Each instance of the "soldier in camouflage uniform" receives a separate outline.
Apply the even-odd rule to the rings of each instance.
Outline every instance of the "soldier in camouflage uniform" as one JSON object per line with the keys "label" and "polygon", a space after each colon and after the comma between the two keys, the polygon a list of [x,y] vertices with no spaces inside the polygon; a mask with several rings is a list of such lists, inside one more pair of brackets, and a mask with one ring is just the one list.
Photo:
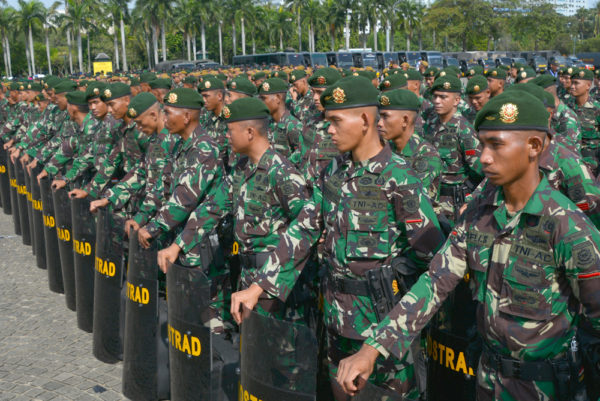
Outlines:
{"label": "soldier in camouflage uniform", "polygon": [[377,126],[380,136],[388,141],[393,151],[409,163],[412,169],[421,181],[430,198],[433,202],[437,199],[443,163],[437,150],[429,143],[425,141],[415,128],[415,122],[420,106],[419,98],[411,92],[403,89],[399,89],[383,93],[379,98],[379,110],[380,118]]}
{"label": "soldier in camouflage uniform", "polygon": [[225,104],[225,87],[222,81],[216,77],[208,76],[203,79],[199,86],[199,90],[204,100],[204,109],[208,112],[205,119],[202,123],[204,129],[213,139],[219,145],[219,156],[227,168],[233,165],[234,161],[234,157],[231,153],[226,135],[227,131],[227,126],[222,115],[222,111]]}
{"label": "soldier in camouflage uniform", "polygon": [[490,92],[490,97],[494,97],[502,93],[504,90],[506,82],[506,71],[501,68],[494,68],[487,71],[485,75],[487,79]]}
{"label": "soldier in camouflage uniform", "polygon": [[148,148],[143,161],[133,170],[127,172],[120,182],[106,191],[103,198],[91,202],[90,209],[93,213],[100,207],[105,207],[110,203],[113,210],[122,210],[128,202],[133,202],[131,211],[137,211],[146,193],[155,186],[158,179],[162,173],[172,162],[172,157],[179,143],[179,137],[175,135],[169,135],[168,131],[164,126],[164,115],[155,96],[151,93],[144,92],[131,99],[128,110],[128,117],[134,120],[139,131],[149,137]]}
{"label": "soldier in camouflage uniform", "polygon": [[570,93],[571,84],[571,77],[573,73],[577,72],[577,68],[569,67],[562,69],[562,73],[559,77],[560,84],[558,88],[558,96],[561,101],[565,104],[570,107],[572,106],[573,98]]}
{"label": "soldier in camouflage uniform", "polygon": [[470,124],[474,123],[477,112],[481,110],[484,105],[488,102],[491,97],[491,93],[488,85],[488,81],[483,75],[477,75],[469,79],[465,91],[468,97],[468,101],[471,107],[470,107],[469,111],[465,117]]}
{"label": "soldier in camouflage uniform", "polygon": [[594,69],[594,83],[593,87],[590,91],[590,95],[594,100],[599,101],[600,99],[600,69],[596,69],[595,71]]}
{"label": "soldier in camouflage uniform", "polygon": [[278,78],[271,78],[264,81],[262,85],[258,88],[258,98],[263,101],[269,110],[271,115],[269,126],[268,135],[270,141],[277,152],[289,159],[291,154],[301,147],[303,124],[286,109],[285,104],[285,95],[289,89],[287,83]]}
{"label": "soldier in camouflage uniform", "polygon": [[[421,183],[401,157],[393,153],[387,143],[382,143],[376,127],[377,119],[378,92],[367,79],[360,77],[349,77],[340,80],[325,90],[321,97],[326,116],[331,124],[328,131],[342,155],[333,160],[315,187],[312,197],[279,240],[279,244],[259,270],[250,288],[232,296],[232,312],[237,313],[241,304],[253,309],[260,296],[276,297],[283,301],[289,296],[303,268],[312,247],[324,231],[324,268],[327,276],[323,287],[325,324],[327,329],[329,371],[332,378],[336,376],[337,364],[341,359],[357,350],[376,324],[384,318],[399,292],[427,268],[427,263],[444,241],[434,212]],[[408,396],[418,395],[412,366],[406,358],[379,361],[377,372],[369,379],[378,385],[383,385]],[[337,400],[343,399],[338,387],[334,387]]]}
{"label": "soldier in camouflage uniform", "polygon": [[313,94],[309,85],[307,72],[304,70],[295,69],[290,73],[289,82],[293,87],[295,96],[291,105],[290,106],[290,111],[292,115],[300,121],[304,121],[309,118],[312,114],[318,114],[315,105]]}
{"label": "soldier in camouflage uniform", "polygon": [[475,124],[483,145],[481,160],[491,185],[472,201],[442,249],[431,262],[429,272],[425,273],[381,324],[376,328],[359,353],[342,362],[337,379],[350,395],[358,390],[353,381],[359,376],[368,376],[375,360],[380,354],[400,357],[407,352],[413,339],[430,319],[450,292],[468,272],[473,298],[478,301],[478,329],[484,341],[484,350],[477,373],[477,400],[574,400],[581,396],[580,360],[576,355],[578,346],[575,334],[579,318],[584,315],[596,330],[600,329],[600,299],[596,296],[600,290],[599,251],[600,233],[574,204],[548,184],[546,177],[539,172],[538,159],[544,147],[549,116],[541,102],[526,92],[514,91],[494,98],[482,109]]}
{"label": "soldier in camouflage uniform", "polygon": [[461,84],[458,78],[451,76],[437,78],[432,87],[436,115],[424,124],[424,138],[436,147],[444,163],[438,202],[442,213],[447,217],[451,224],[457,220],[459,209],[465,201],[465,196],[471,192],[479,183],[483,177],[479,160],[480,146],[471,125],[457,110],[457,106],[460,100]]}
{"label": "soldier in camouflage uniform", "polygon": [[257,92],[256,86],[249,80],[244,76],[238,76],[227,83],[227,91],[225,97],[225,104],[230,104],[234,101],[240,98],[249,97],[255,96]]}
{"label": "soldier in camouflage uniform", "polygon": [[151,89],[151,93],[162,103],[165,95],[170,91],[172,84],[171,80],[167,78],[159,78],[149,82],[149,85]]}
{"label": "soldier in camouflage uniform", "polygon": [[585,163],[589,166],[594,174],[597,175],[598,171],[600,155],[600,134],[599,129],[600,103],[592,99],[589,94],[593,78],[593,72],[589,70],[581,70],[573,73],[571,77],[571,83],[570,92],[574,99],[570,106],[578,117],[581,124],[581,154]]}

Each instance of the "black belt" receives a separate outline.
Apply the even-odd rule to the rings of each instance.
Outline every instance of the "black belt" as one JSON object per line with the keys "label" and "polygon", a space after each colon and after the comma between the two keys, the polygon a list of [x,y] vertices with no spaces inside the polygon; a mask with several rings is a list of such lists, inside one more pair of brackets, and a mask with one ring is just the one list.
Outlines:
{"label": "black belt", "polygon": [[555,381],[557,370],[564,369],[569,369],[569,363],[566,358],[562,358],[553,360],[531,361],[523,361],[502,355],[493,350],[484,341],[483,353],[488,359],[491,368],[495,370],[504,377],[520,379],[526,381]]}
{"label": "black belt", "polygon": [[328,285],[334,290],[332,291],[346,294],[350,294],[358,296],[370,296],[368,284],[366,280],[358,280],[339,278],[335,278],[330,276],[328,281]]}
{"label": "black belt", "polygon": [[240,253],[239,255],[241,264],[243,268],[250,269],[257,269],[262,267],[266,262],[271,254],[271,252],[264,252],[262,253]]}

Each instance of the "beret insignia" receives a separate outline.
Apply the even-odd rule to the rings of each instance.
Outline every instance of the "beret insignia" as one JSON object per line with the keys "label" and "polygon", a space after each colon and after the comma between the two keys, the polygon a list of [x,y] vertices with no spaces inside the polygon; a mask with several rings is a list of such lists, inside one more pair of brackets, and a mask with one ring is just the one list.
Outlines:
{"label": "beret insignia", "polygon": [[443,77],[447,74],[445,73],[447,72],[443,71],[441,72],[440,73],[440,77]]}
{"label": "beret insignia", "polygon": [[264,84],[263,82],[262,88],[263,90],[268,92],[270,90],[270,86],[269,83],[265,82]]}
{"label": "beret insignia", "polygon": [[519,113],[518,109],[516,105],[512,103],[505,103],[500,109],[499,113],[500,119],[503,123],[508,124],[514,123],[516,120]]}
{"label": "beret insignia", "polygon": [[353,75],[354,76],[359,76],[358,72],[354,72]]}
{"label": "beret insignia", "polygon": [[104,92],[104,97],[106,98],[110,98],[112,96],[112,92],[108,89],[107,88]]}
{"label": "beret insignia", "polygon": [[296,79],[295,75],[292,75],[291,78],[292,81],[295,81]]}
{"label": "beret insignia", "polygon": [[380,103],[382,106],[386,106],[390,105],[390,101],[388,97],[386,96],[382,96],[380,99]]}
{"label": "beret insignia", "polygon": [[205,88],[208,89],[211,87],[211,83],[210,81],[206,81],[205,84]]}
{"label": "beret insignia", "polygon": [[31,89],[31,84],[28,84],[27,88],[30,89]]}
{"label": "beret insignia", "polygon": [[470,75],[475,75],[475,70],[474,69],[470,69],[469,72]]}
{"label": "beret insignia", "polygon": [[584,77],[585,76],[585,72],[584,71],[580,71],[579,74],[580,77]]}
{"label": "beret insignia", "polygon": [[449,82],[444,82],[443,87],[443,88],[447,90],[451,88],[451,83]]}
{"label": "beret insignia", "polygon": [[129,108],[129,109],[128,113],[131,118],[135,118],[137,115],[137,113],[135,109],[133,108]]}
{"label": "beret insignia", "polygon": [[24,86],[22,84],[19,88],[19,90],[24,90]]}
{"label": "beret insignia", "polygon": [[406,77],[404,78],[408,78],[408,74],[406,73],[402,74]]}
{"label": "beret insignia", "polygon": [[225,119],[227,119],[231,117],[231,113],[229,108],[226,106],[225,106],[222,111],[222,114]]}
{"label": "beret insignia", "polygon": [[237,87],[237,83],[236,82],[232,82],[231,84],[231,88],[234,89],[238,88]]}
{"label": "beret insignia", "polygon": [[491,72],[492,76],[497,76],[498,74],[499,73],[495,70]]}
{"label": "beret insignia", "polygon": [[387,79],[385,82],[384,80],[384,85],[387,89],[388,88],[392,85],[391,84]]}
{"label": "beret insignia", "polygon": [[95,95],[99,95],[100,90],[98,89],[100,88],[94,88],[93,92]]}
{"label": "beret insignia", "polygon": [[44,86],[46,88],[48,88],[49,87],[47,83],[45,83]]}
{"label": "beret insignia", "polygon": [[567,72],[570,74],[572,74],[573,70],[571,67],[567,69]]}
{"label": "beret insignia", "polygon": [[323,76],[321,76],[317,78],[317,80],[318,84],[322,85],[326,84],[326,78]]}
{"label": "beret insignia", "polygon": [[480,91],[480,87],[479,85],[475,85],[473,88],[473,89],[475,92],[479,92]]}
{"label": "beret insignia", "polygon": [[524,71],[524,67],[522,67],[521,66],[520,71]]}
{"label": "beret insignia", "polygon": [[346,100],[346,96],[344,90],[338,87],[339,88],[335,88],[332,93],[334,103],[341,104],[345,102]]}
{"label": "beret insignia", "polygon": [[176,93],[170,93],[168,97],[167,101],[172,104],[177,103],[178,99],[178,97]]}

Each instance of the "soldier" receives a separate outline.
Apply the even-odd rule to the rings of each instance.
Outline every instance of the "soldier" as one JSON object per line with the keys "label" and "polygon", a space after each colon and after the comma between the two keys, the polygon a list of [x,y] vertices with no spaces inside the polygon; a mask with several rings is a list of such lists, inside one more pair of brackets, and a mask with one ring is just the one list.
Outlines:
{"label": "soldier", "polygon": [[359,353],[341,362],[337,380],[350,395],[358,390],[353,381],[359,376],[368,377],[379,354],[401,357],[407,352],[413,339],[435,313],[448,294],[468,272],[473,298],[478,301],[478,329],[485,343],[477,375],[477,400],[574,400],[581,396],[580,360],[577,355],[576,325],[581,311],[596,330],[600,329],[598,292],[600,288],[600,273],[598,269],[600,233],[574,204],[550,186],[538,167],[538,160],[544,148],[549,116],[541,102],[526,92],[514,91],[491,99],[478,116],[476,124],[483,147],[481,160],[491,185],[469,204],[461,220],[442,249],[431,262],[429,271],[425,273],[382,323],[376,328]]}
{"label": "soldier", "polygon": [[467,79],[471,80],[470,79],[476,76],[484,76],[485,74],[483,67],[480,65],[472,65],[466,74]]}
{"label": "soldier", "polygon": [[129,80],[130,84],[129,82],[132,97],[138,96],[136,95],[142,92],[142,91],[139,78],[133,77],[132,76]]}
{"label": "soldier", "polygon": [[594,85],[592,89],[590,91],[590,95],[593,99],[597,101],[600,100],[600,69],[596,69],[595,71],[594,69]]}
{"label": "soldier", "polygon": [[471,107],[465,118],[473,125],[476,115],[489,100],[491,96],[491,92],[488,85],[488,81],[483,75],[478,75],[469,79],[465,91],[468,97],[468,100]]}
{"label": "soldier", "polygon": [[598,161],[600,157],[600,134],[598,130],[600,111],[600,103],[592,99],[589,94],[593,79],[593,73],[589,70],[583,70],[575,71],[571,76],[571,83],[570,92],[574,99],[570,106],[578,117],[581,124],[581,154],[585,162],[596,176],[598,173]]}
{"label": "soldier", "polygon": [[150,92],[151,90],[149,83],[157,78],[155,74],[151,72],[145,72],[140,75],[140,87],[142,92]]}
{"label": "soldier", "polygon": [[216,77],[208,76],[203,79],[199,86],[199,90],[204,101],[204,108],[207,112],[206,118],[202,123],[203,127],[218,145],[220,150],[219,156],[224,162],[226,168],[230,168],[234,161],[230,151],[226,135],[227,131],[227,125],[224,120],[222,113],[225,97],[225,87],[222,81]]}
{"label": "soldier", "polygon": [[285,106],[285,96],[288,90],[288,85],[282,80],[278,78],[271,78],[264,81],[262,85],[258,88],[258,93],[259,99],[263,101],[269,110],[271,117],[268,129],[268,137],[275,150],[282,155],[287,158],[301,146],[303,124],[288,111]]}
{"label": "soldier", "polygon": [[[296,219],[282,235],[276,248],[265,260],[248,289],[232,295],[232,312],[236,321],[240,322],[240,305],[253,309],[260,296],[276,297],[283,301],[288,298],[314,244],[324,231],[324,265],[326,277],[324,284],[324,317],[327,330],[328,365],[330,377],[335,378],[338,363],[343,357],[358,350],[372,328],[386,316],[388,310],[394,303],[394,295],[426,269],[429,260],[443,242],[443,236],[432,208],[420,182],[403,159],[392,152],[387,143],[382,143],[377,130],[377,117],[378,93],[369,80],[362,77],[349,77],[338,81],[323,92],[321,99],[327,119],[331,122],[328,131],[341,154],[327,168],[314,189],[312,200],[308,201]],[[380,360],[375,375],[370,379],[377,385],[383,385],[407,396],[417,395],[413,368],[406,358],[387,360]],[[345,399],[337,386],[333,388],[338,400]]]}
{"label": "soldier", "polygon": [[147,193],[155,186],[158,179],[171,162],[172,157],[179,143],[177,136],[169,135],[164,126],[164,115],[155,96],[151,93],[143,92],[131,100],[128,110],[128,117],[132,119],[140,131],[149,137],[148,148],[143,161],[133,170],[127,172],[120,182],[106,191],[103,198],[91,202],[89,211],[94,212],[100,207],[105,207],[110,203],[114,211],[123,210],[128,202],[133,203],[131,210],[137,212],[146,192]]}
{"label": "soldier", "polygon": [[308,82],[308,76],[305,70],[296,69],[291,72],[289,80],[294,89],[291,93],[292,94],[293,102],[290,106],[290,113],[296,118],[301,121],[305,121],[309,114],[315,113],[315,105],[312,92]]}
{"label": "soldier", "polygon": [[571,67],[561,69],[561,72],[559,76],[558,96],[564,103],[570,107],[571,105],[570,103],[572,100],[570,93],[571,81],[571,74],[577,70]]}
{"label": "soldier", "polygon": [[196,77],[190,75],[184,78],[182,87],[185,88],[193,89],[197,88],[198,84],[198,81]]}
{"label": "soldier", "polygon": [[265,72],[263,71],[258,71],[252,76],[252,80],[257,88],[267,79],[267,76]]}
{"label": "soldier", "polygon": [[379,111],[380,117],[377,126],[379,134],[390,143],[392,150],[403,158],[410,164],[412,169],[421,181],[431,200],[435,201],[437,198],[443,164],[438,152],[432,145],[425,141],[415,128],[415,124],[420,106],[419,98],[410,91],[399,89],[383,93],[379,98]]}
{"label": "soldier", "polygon": [[168,93],[171,88],[172,84],[170,79],[166,78],[159,78],[149,82],[149,85],[151,89],[151,93],[162,103],[164,96]]}
{"label": "soldier", "polygon": [[499,68],[494,68],[487,71],[485,75],[487,79],[491,98],[500,94],[504,91],[506,80],[506,73],[503,69]]}
{"label": "soldier", "polygon": [[535,72],[532,68],[528,67],[525,67],[517,74],[516,83],[525,83],[529,82],[536,77],[536,73]]}
{"label": "soldier", "polygon": [[392,74],[384,78],[384,79],[379,85],[379,90],[382,92],[391,91],[397,89],[407,89],[407,81],[406,77],[404,73],[400,74]]}
{"label": "soldier", "polygon": [[424,125],[424,138],[434,145],[440,154],[444,164],[438,202],[442,212],[452,223],[457,220],[460,208],[464,202],[466,197],[479,183],[483,177],[479,161],[480,145],[469,122],[458,112],[457,107],[460,101],[461,85],[459,78],[451,76],[437,78],[432,87],[434,105],[436,114]]}
{"label": "soldier", "polygon": [[225,97],[225,104],[230,104],[234,101],[240,98],[247,97],[254,97],[257,93],[257,89],[255,85],[249,80],[243,76],[238,76],[227,83],[227,91]]}

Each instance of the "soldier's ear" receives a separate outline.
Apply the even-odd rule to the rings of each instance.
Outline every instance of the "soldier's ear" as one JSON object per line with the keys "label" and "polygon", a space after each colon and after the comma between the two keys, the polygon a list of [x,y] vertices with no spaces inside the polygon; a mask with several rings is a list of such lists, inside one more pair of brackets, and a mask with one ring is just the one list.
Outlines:
{"label": "soldier's ear", "polygon": [[529,156],[533,159],[537,159],[543,151],[547,141],[547,137],[545,133],[536,134],[530,135],[528,139],[527,138],[527,143],[529,151]]}

